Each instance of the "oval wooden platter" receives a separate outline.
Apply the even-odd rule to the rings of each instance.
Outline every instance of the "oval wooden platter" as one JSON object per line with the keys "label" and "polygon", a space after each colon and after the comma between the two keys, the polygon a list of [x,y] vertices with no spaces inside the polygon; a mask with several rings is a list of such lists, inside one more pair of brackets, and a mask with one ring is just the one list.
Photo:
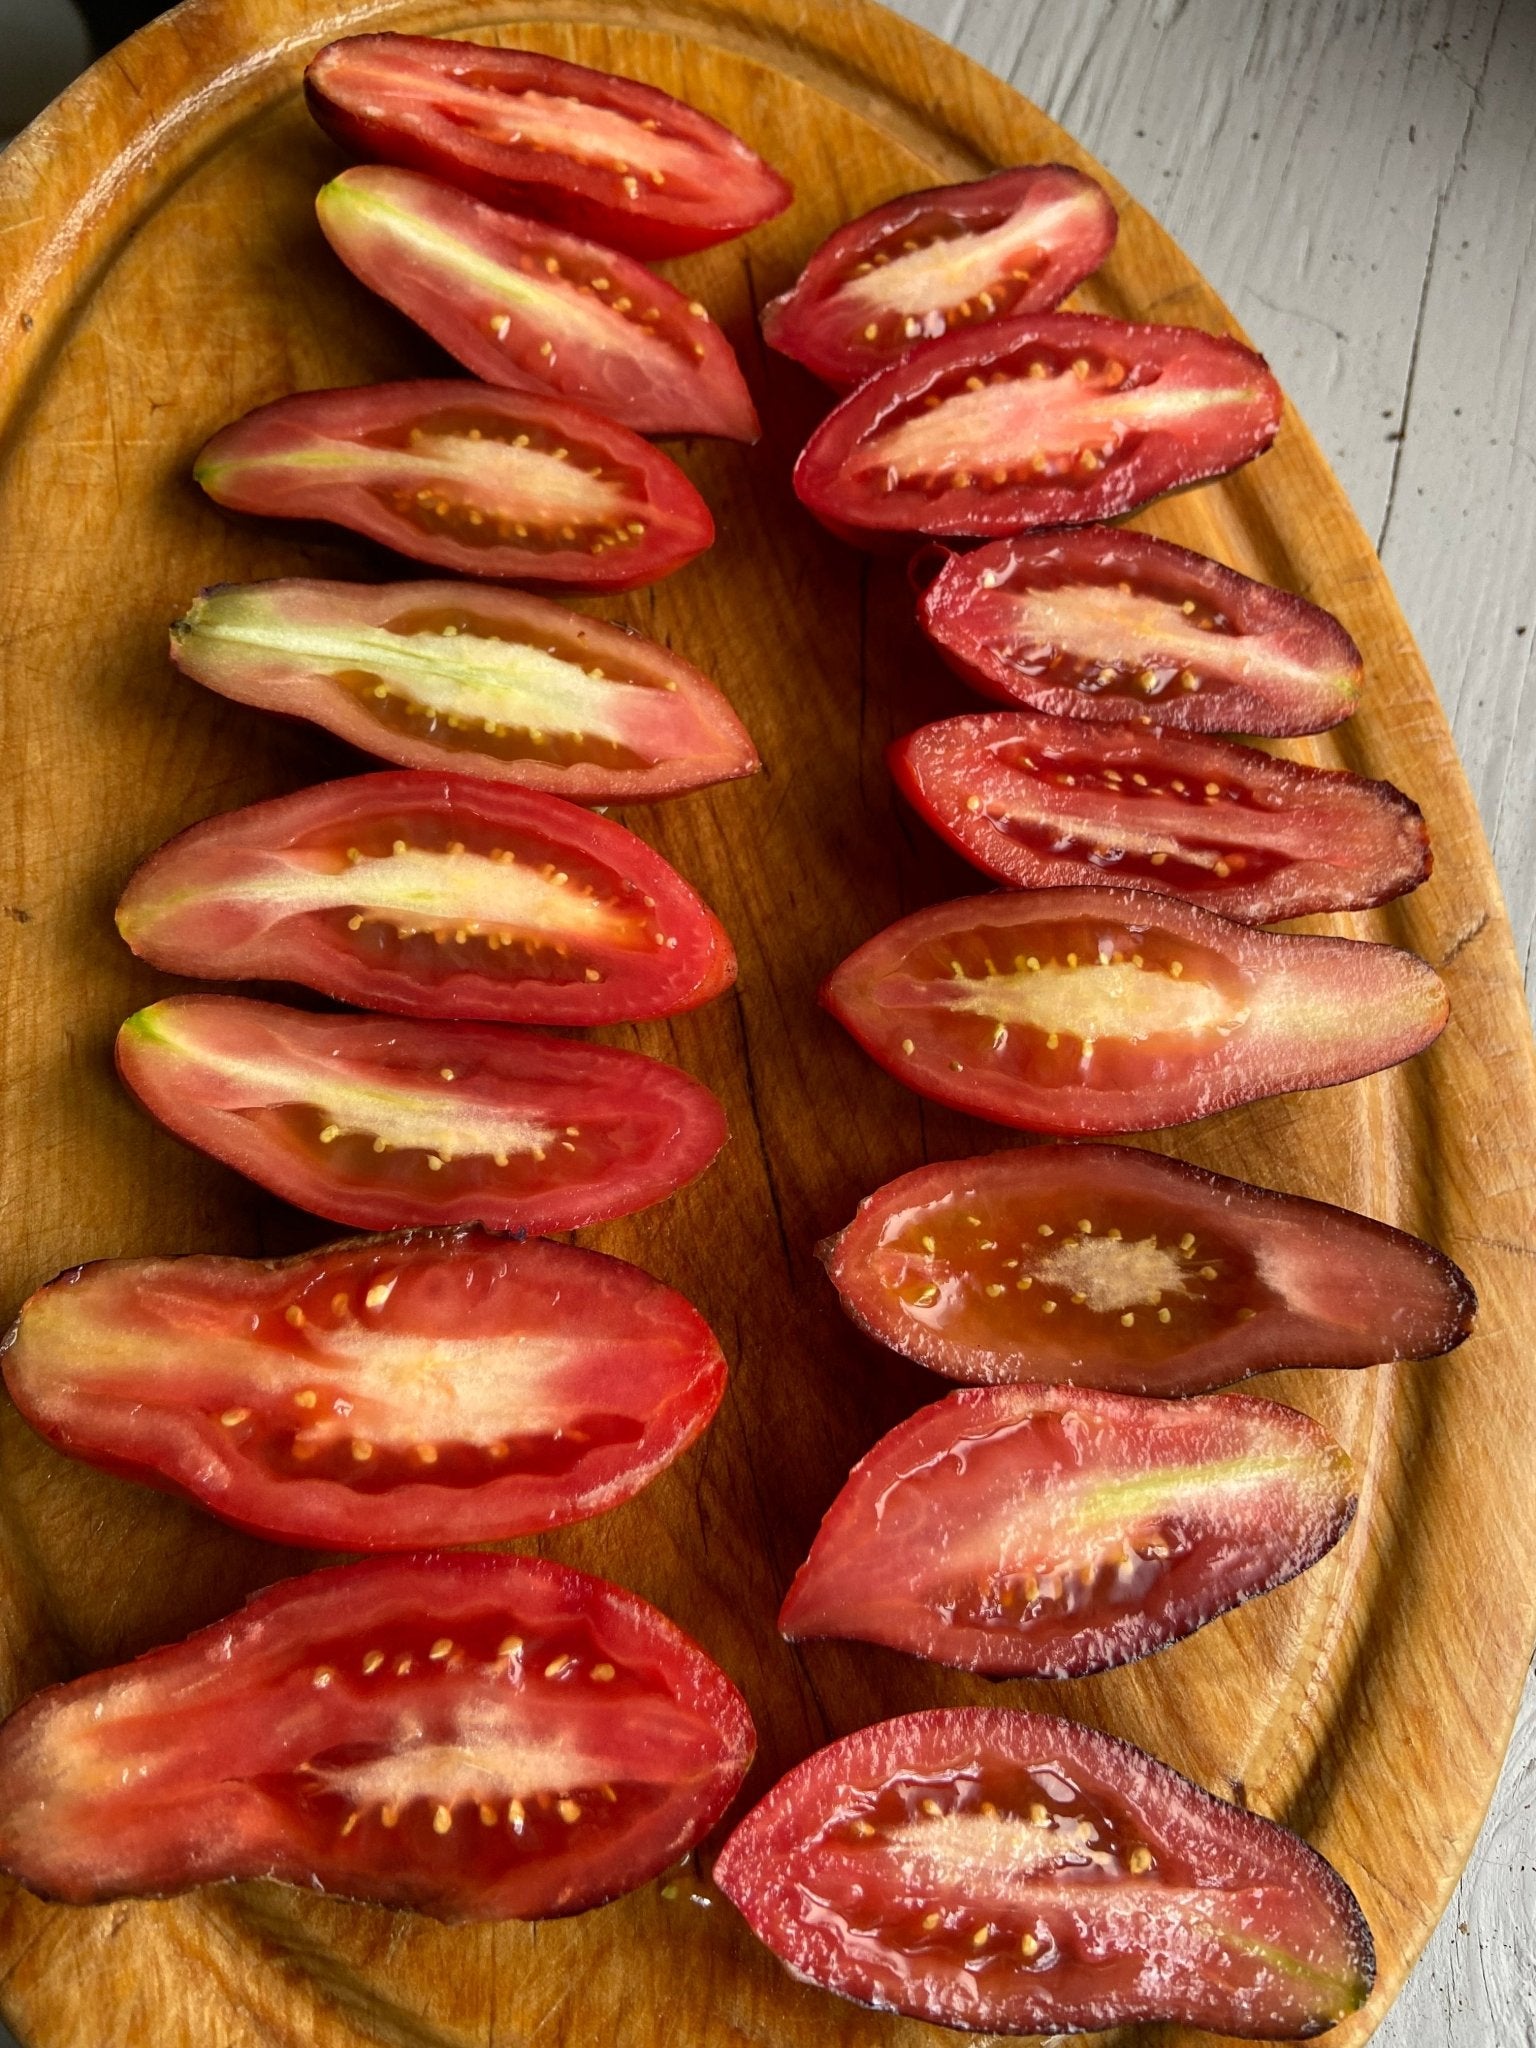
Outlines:
{"label": "oval wooden platter", "polygon": [[[882,760],[888,739],[964,701],[916,636],[901,568],[834,545],[795,506],[788,472],[826,394],[759,345],[754,313],[836,223],[902,190],[1023,160],[1064,159],[1103,177],[1123,210],[1119,247],[1080,301],[1092,310],[1231,329],[1226,311],[1155,223],[1031,105],[949,49],[862,0],[810,7],[797,0],[189,0],[95,67],[0,162],[0,615],[9,827],[5,852],[5,1309],[58,1268],[104,1254],[284,1250],[331,1235],[152,1129],[115,1084],[108,1049],[120,1018],[167,987],[116,941],[110,907],[136,861],[190,820],[362,765],[323,738],[210,696],[168,669],[164,627],[203,583],[276,574],[391,575],[398,566],[344,537],[302,537],[222,515],[189,482],[190,457],[216,426],[287,390],[423,372],[434,351],[344,274],[317,234],[311,197],[340,160],[303,112],[300,68],[322,40],[371,27],[479,34],[639,75],[726,119],[793,176],[798,203],[754,236],[671,267],[725,322],[768,428],[760,447],[681,446],[721,525],[718,546],[671,582],[593,607],[670,641],[725,683],[765,755],[762,778],[630,817],[715,903],[742,954],[739,993],[677,1023],[608,1034],[685,1064],[722,1093],[735,1139],[701,1185],[590,1240],[648,1266],[700,1304],[734,1361],[730,1396],[706,1441],[628,1508],[536,1546],[634,1587],[680,1620],[745,1688],[761,1731],[752,1795],[825,1739],[895,1711],[985,1699],[1066,1712],[1136,1739],[1210,1787],[1294,1824],[1344,1871],[1375,1927],[1382,1975],[1371,2006],[1329,2039],[1364,2042],[1418,1952],[1468,1851],[1492,1790],[1536,1624],[1536,1373],[1528,1344],[1536,1114],[1527,1014],[1494,872],[1432,688],[1373,553],[1303,424],[1288,416],[1274,451],[1233,478],[1166,501],[1140,523],[1335,609],[1368,654],[1368,703],[1351,725],[1294,753],[1395,780],[1423,802],[1435,837],[1435,878],[1402,905],[1318,927],[1411,945],[1451,984],[1452,1024],[1434,1050],[1398,1071],[1319,1096],[1282,1099],[1146,1142],[1206,1165],[1358,1208],[1435,1239],[1469,1269],[1484,1300],[1479,1334],[1448,1361],[1360,1374],[1288,1375],[1261,1387],[1319,1416],[1359,1461],[1363,1504],[1352,1534],[1318,1570],[1146,1664],[1089,1682],[993,1687],[867,1647],[779,1642],[776,1603],[851,1462],[942,1384],[865,1342],[842,1317],[812,1253],[869,1189],[922,1161],[1013,1143],[1003,1132],[926,1106],[875,1070],[813,1003],[819,977],[894,916],[976,885],[897,805]],[[560,2043],[611,2048],[916,2048],[939,2032],[853,2008],[792,1982],[709,1887],[707,1853],[666,1882],[576,1922],[456,1929],[260,1884],[90,1910],[50,1907],[11,1889],[0,1908],[0,2004],[30,2048],[87,2048],[104,2038],[171,2048]],[[230,1533],[196,1511],[57,1457],[6,1407],[0,1415],[0,1703],[211,1621],[255,1587],[316,1561]]]}

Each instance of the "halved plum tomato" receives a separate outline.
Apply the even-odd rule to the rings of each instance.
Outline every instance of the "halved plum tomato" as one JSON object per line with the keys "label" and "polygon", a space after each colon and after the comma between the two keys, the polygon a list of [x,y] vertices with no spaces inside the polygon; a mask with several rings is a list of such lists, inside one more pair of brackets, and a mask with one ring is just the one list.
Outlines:
{"label": "halved plum tomato", "polygon": [[819,519],[857,542],[879,533],[987,536],[1102,520],[1131,511],[1167,490],[1229,471],[1266,450],[1278,429],[1283,400],[1263,358],[1229,338],[1171,325],[1135,325],[1088,314],[1041,313],[950,335],[872,378],[834,409],[812,434],[795,467],[795,493]]}
{"label": "halved plum tomato", "polygon": [[1076,1677],[1142,1658],[1308,1569],[1333,1547],[1353,1519],[1356,1503],[1350,1459],[1311,1419],[1289,1408],[1239,1396],[1172,1403],[1066,1387],[990,1387],[959,1390],[893,1429],[859,1462],[829,1510],[782,1607],[779,1627],[788,1638],[837,1637],[868,1641],[990,1676]]}
{"label": "halved plum tomato", "polygon": [[1063,888],[962,899],[907,916],[865,944],[839,966],[820,992],[823,1003],[882,1066],[921,1094],[1000,1123],[1056,1135],[1112,1134],[1185,1123],[1264,1096],[1340,1083],[1401,1061],[1430,1044],[1447,1022],[1448,998],[1438,976],[1416,956],[1388,945],[1258,931],[1170,897],[1132,890]]}
{"label": "halved plum tomato", "polygon": [[4,1377],[12,1399],[33,1427],[72,1456],[189,1497],[227,1521],[276,1540],[354,1551],[479,1542],[523,1535],[607,1511],[634,1496],[704,1430],[725,1391],[725,1363],[710,1329],[683,1298],[631,1264],[555,1242],[507,1240],[471,1228],[358,1240],[275,1262],[208,1256],[102,1261],[65,1273],[29,1298],[5,1341]]}
{"label": "halved plum tomato", "polygon": [[919,814],[981,871],[1013,887],[1143,885],[1254,923],[1378,905],[1418,886],[1431,870],[1428,837],[1419,807],[1391,783],[1298,764],[1240,744],[1136,726],[1095,724],[1025,711],[959,716],[924,727],[893,744],[889,753],[892,776]]}
{"label": "halved plum tomato", "polygon": [[1065,717],[1279,737],[1319,732],[1347,719],[1357,706],[1363,669],[1361,652],[1336,618],[1299,597],[1253,580],[1207,557],[1131,530],[1090,525],[1078,531],[1018,536],[950,557],[920,600],[919,621],[949,665],[986,696]]}
{"label": "halved plum tomato", "polygon": [[1214,1797],[1129,1743],[1062,1719],[1004,1709],[932,1710],[882,1722],[829,1745],[790,1771],[732,1832],[714,1866],[714,1877],[758,1936],[796,1975],[852,2000],[946,2025],[999,2033],[1066,2033],[1165,2020],[1247,2038],[1310,2038],[1363,2005],[1375,1981],[1374,1943],[1358,1904],[1337,1871],[1288,1829]]}
{"label": "halved plum tomato", "polygon": [[717,687],[699,671],[657,642],[546,599],[481,583],[436,580],[373,586],[290,578],[206,589],[171,629],[171,659],[198,681],[234,700],[312,720],[366,751],[414,768],[452,769],[596,804],[655,799],[754,773],[760,764],[749,735]]}
{"label": "halved plum tomato", "polygon": [[1418,1238],[1345,1209],[1252,1185],[1129,1146],[1045,1145],[929,1164],[895,1180],[862,1202],[852,1223],[818,1249],[847,1312],[870,1336],[939,1373],[972,1382],[1056,1381],[1158,1396],[1198,1393],[1268,1370],[1290,1367],[1354,1368],[1448,1352],[1470,1335],[1478,1302],[1467,1277],[1448,1257]]}
{"label": "halved plum tomato", "polygon": [[726,1139],[725,1115],[710,1089],[680,1070],[635,1052],[495,1026],[303,1012],[237,996],[169,997],[130,1016],[117,1034],[116,1065],[129,1090],[171,1132],[312,1214],[366,1229],[479,1222],[492,1229],[541,1233],[573,1229],[632,1213],[672,1194],[704,1171]]}
{"label": "halved plum tomato", "polygon": [[700,302],[690,299],[627,256],[549,225],[507,214],[428,176],[380,164],[350,168],[320,190],[316,202],[320,224],[335,251],[362,282],[403,311],[474,374],[493,385],[556,393],[643,433],[708,434],[749,442],[759,438],[759,421],[733,351]]}
{"label": "halved plum tomato", "polygon": [[74,1903],[179,1892],[210,1881],[264,1877],[459,1921],[553,1917],[582,1911],[643,1884],[695,1844],[728,1806],[751,1760],[756,1739],[745,1701],[717,1666],[669,1618],[633,1594],[586,1573],[529,1556],[442,1554],[368,1560],[273,1584],[232,1615],[178,1643],[39,1693],[0,1729],[0,1866],[38,1894]]}
{"label": "halved plum tomato", "polygon": [[674,1014],[714,998],[735,979],[735,954],[719,922],[663,858],[618,823],[544,793],[457,776],[400,769],[322,784],[206,820],[177,836],[138,868],[117,908],[117,928],[134,953],[169,972],[201,977],[293,981],[342,1000],[401,1015],[590,1026]]}
{"label": "halved plum tomato", "polygon": [[1007,169],[976,181],[904,194],[841,227],[811,256],[795,285],[764,308],[761,325],[768,344],[837,387],[854,386],[922,345],[963,326],[969,331],[1006,317],[1051,310],[1105,260],[1115,240],[1118,215],[1097,181],[1061,164],[1043,164]]}
{"label": "halved plum tomato", "polygon": [[783,212],[794,195],[788,182],[729,129],[671,95],[635,80],[526,50],[486,47],[463,41],[387,33],[346,37],[321,49],[304,74],[309,107],[322,128],[361,157],[425,170],[486,200],[558,222],[638,257],[684,254],[729,239]]}
{"label": "halved plum tomato", "polygon": [[528,578],[601,590],[624,589],[669,575],[710,545],[715,531],[707,505],[670,458],[627,428],[563,399],[462,380],[423,380],[299,393],[259,408],[217,433],[198,455],[193,474],[219,504],[245,513],[324,520],[352,529],[398,552],[459,573],[484,578]]}

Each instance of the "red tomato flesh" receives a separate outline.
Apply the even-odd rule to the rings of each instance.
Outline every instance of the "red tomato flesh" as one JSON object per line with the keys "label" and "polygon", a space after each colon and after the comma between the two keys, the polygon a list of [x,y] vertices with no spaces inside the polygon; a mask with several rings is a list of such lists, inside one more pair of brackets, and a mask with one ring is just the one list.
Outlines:
{"label": "red tomato flesh", "polygon": [[633,1052],[496,1026],[302,1012],[233,996],[172,996],[129,1017],[117,1036],[116,1065],[127,1087],[166,1128],[298,1207],[364,1229],[479,1222],[491,1229],[540,1233],[574,1229],[643,1209],[689,1183],[712,1161],[727,1137],[723,1110],[706,1086],[674,1067]]}
{"label": "red tomato flesh", "polygon": [[1359,650],[1335,617],[1298,597],[1252,580],[1206,557],[1131,530],[1091,526],[1075,532],[1021,535],[949,559],[920,601],[919,621],[950,665],[979,691],[995,699],[1070,718],[1282,737],[1326,730],[1352,715],[1364,667]]}
{"label": "red tomato flesh", "polygon": [[888,754],[895,781],[920,815],[982,872],[1013,887],[1145,886],[1253,923],[1373,906],[1416,888],[1431,871],[1428,837],[1419,807],[1390,783],[1299,764],[1233,743],[1134,726],[1093,724],[1022,711],[961,716],[927,726],[895,743]]}
{"label": "red tomato flesh", "polygon": [[950,335],[869,380],[826,417],[804,448],[793,475],[797,495],[817,517],[854,540],[882,534],[985,536],[1102,520],[1126,513],[1170,489],[1229,471],[1266,450],[1279,427],[1282,394],[1262,358],[1233,340],[1182,327],[1135,325],[1091,315],[1042,313]]}
{"label": "red tomato flesh", "polygon": [[118,930],[135,953],[168,972],[213,978],[294,981],[339,999],[404,1015],[585,1026],[670,1015],[712,999],[735,980],[735,953],[718,921],[668,863],[618,823],[539,792],[405,769],[323,784],[204,821],[179,835],[139,867],[117,908]]}
{"label": "red tomato flesh", "polygon": [[704,308],[623,254],[548,225],[501,212],[433,178],[382,164],[346,170],[316,195],[319,222],[334,250],[363,283],[395,305],[474,374],[490,384],[563,396],[644,434],[710,434],[750,442],[760,435],[757,416],[733,351]]}
{"label": "red tomato flesh", "polygon": [[705,502],[674,462],[628,429],[564,399],[461,380],[414,381],[294,394],[253,411],[213,436],[195,461],[194,477],[216,502],[239,512],[331,521],[406,555],[472,577],[533,579],[600,590],[624,589],[669,575],[711,544],[715,527]]}
{"label": "red tomato flesh", "polygon": [[670,650],[627,630],[525,593],[475,583],[437,580],[375,586],[293,579],[206,589],[171,629],[171,658],[198,681],[234,700],[313,720],[365,751],[413,768],[454,770],[595,804],[655,799],[753,773],[760,764],[749,736],[714,683]]}
{"label": "red tomato flesh", "polygon": [[420,168],[484,199],[561,223],[639,257],[667,256],[694,250],[734,237],[784,211],[794,194],[787,181],[727,128],[682,101],[643,83],[526,50],[489,48],[469,42],[385,33],[344,38],[323,48],[308,66],[304,84],[312,113],[329,134],[364,158]]}
{"label": "red tomato flesh", "polygon": [[764,308],[761,325],[768,344],[839,388],[855,385],[918,348],[962,327],[968,332],[1008,317],[1051,310],[1106,259],[1116,237],[1117,213],[1103,188],[1081,172],[1054,163],[1008,169],[975,181],[903,194],[840,228],[811,256],[795,285]]}
{"label": "red tomato flesh", "polygon": [[682,1297],[625,1262],[558,1243],[502,1239],[472,1228],[349,1242],[277,1262],[206,1256],[103,1261],[67,1272],[29,1298],[5,1343],[5,1385],[26,1419],[64,1452],[189,1497],[225,1520],[275,1540],[350,1551],[471,1543],[523,1535],[603,1512],[634,1496],[704,1430],[725,1391],[725,1363],[710,1329]]}
{"label": "red tomato flesh", "polygon": [[1248,2038],[1309,2038],[1363,2005],[1376,1976],[1371,1933],[1352,1894],[1334,1869],[1288,1829],[1215,1798],[1132,1745],[1065,1720],[1004,1709],[954,1709],[912,1714],[866,1728],[823,1749],[788,1773],[731,1833],[713,1874],[758,1936],[799,1976],[852,2000],[951,2026],[1004,2033],[1063,2033],[1166,2020]]}
{"label": "red tomato flesh", "polygon": [[1449,1003],[1441,980],[1418,957],[1390,946],[1253,930],[1171,897],[1106,887],[1005,893],[933,906],[891,926],[844,961],[820,992],[824,1004],[885,1069],[924,1095],[1000,1123],[1056,1135],[1114,1134],[1187,1122],[1263,1096],[1341,1083],[1403,1060],[1431,1043],[1445,1025]]}
{"label": "red tomato flesh", "polygon": [[696,1644],[654,1607],[615,1585],[554,1563],[516,1555],[436,1555],[371,1560],[278,1583],[185,1641],[37,1694],[0,1730],[0,1866],[41,1895],[76,1903],[177,1892],[208,1881],[264,1877],[460,1921],[557,1916],[581,1911],[643,1884],[698,1841],[729,1804],[753,1755],[754,1730],[743,1698]]}
{"label": "red tomato flesh", "polygon": [[868,1196],[847,1228],[819,1249],[848,1314],[875,1339],[949,1378],[979,1382],[1056,1381],[1157,1396],[1197,1393],[1267,1370],[1289,1367],[1355,1368],[1449,1352],[1470,1334],[1478,1302],[1468,1279],[1447,1256],[1413,1236],[1338,1207],[1261,1188],[1137,1148],[1087,1144],[1039,1146],[924,1166]]}

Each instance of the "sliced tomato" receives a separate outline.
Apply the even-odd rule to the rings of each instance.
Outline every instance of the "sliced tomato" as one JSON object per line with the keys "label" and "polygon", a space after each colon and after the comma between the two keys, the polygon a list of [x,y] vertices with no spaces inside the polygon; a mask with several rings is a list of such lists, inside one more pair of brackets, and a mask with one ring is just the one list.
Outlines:
{"label": "sliced tomato", "polygon": [[1374,1944],[1357,1902],[1335,1869],[1286,1828],[1215,1798],[1129,1743],[1065,1720],[1004,1709],[951,1709],[912,1714],[866,1728],[823,1749],[788,1773],[734,1830],[716,1862],[713,1875],[759,1937],[799,1976],[850,1999],[946,2025],[1000,2033],[1066,2033],[1163,2020],[1249,2038],[1309,2038],[1364,2005],[1375,1979]]}
{"label": "sliced tomato", "polygon": [[755,1733],[743,1698],[696,1644],[653,1606],[617,1586],[555,1563],[518,1555],[437,1555],[368,1560],[271,1585],[235,1614],[171,1646],[37,1694],[0,1730],[0,1866],[41,1895],[77,1903],[176,1892],[214,1880],[264,1877],[423,1912],[451,1921],[546,1917],[578,1912],[643,1884],[698,1841],[729,1804],[752,1758]]}
{"label": "sliced tomato", "polygon": [[711,544],[715,528],[707,506],[676,464],[629,429],[563,399],[463,380],[415,380],[355,388],[302,392],[259,408],[217,433],[196,458],[194,477],[216,502],[240,512],[323,520],[352,529],[405,555],[473,577],[534,579],[601,590],[623,589],[671,574]]}
{"label": "sliced tomato", "polygon": [[364,158],[423,169],[487,200],[561,223],[639,257],[676,255],[730,239],[784,211],[794,195],[789,183],[729,129],[667,93],[633,80],[527,50],[486,47],[463,41],[387,33],[343,38],[322,48],[304,74],[312,114],[332,136]]}
{"label": "sliced tomato", "polygon": [[207,1256],[102,1261],[64,1274],[28,1299],[5,1343],[5,1385],[26,1419],[60,1448],[101,1467],[186,1495],[227,1521],[277,1540],[350,1551],[468,1543],[518,1536],[603,1512],[634,1496],[704,1430],[725,1391],[725,1363],[710,1329],[681,1296],[621,1260],[547,1241],[514,1242],[472,1228],[375,1238],[271,1262]]}
{"label": "sliced tomato", "polygon": [[949,559],[921,598],[919,620],[947,662],[979,690],[993,698],[1072,718],[1282,737],[1322,731],[1349,717],[1357,705],[1364,665],[1358,648],[1335,617],[1293,594],[1258,583],[1209,558],[1130,529],[1089,526],[1078,531],[1016,536]]}
{"label": "sliced tomato", "polygon": [[960,328],[972,332],[1006,317],[1051,310],[1104,261],[1115,241],[1118,215],[1099,183],[1066,165],[1044,164],[1008,169],[974,181],[903,194],[840,228],[812,255],[794,286],[765,307],[761,322],[767,343],[839,388],[855,385],[918,348]]}
{"label": "sliced tomato", "polygon": [[1478,1301],[1464,1273],[1445,1255],[1419,1239],[1347,1210],[1248,1184],[1133,1147],[1086,1144],[1037,1146],[924,1166],[868,1196],[847,1228],[819,1249],[848,1314],[878,1341],[951,1378],[981,1382],[1056,1381],[1159,1396],[1195,1393],[1281,1367],[1357,1367],[1448,1352],[1470,1335]]}
{"label": "sliced tomato", "polygon": [[201,977],[293,981],[339,999],[398,1014],[585,1026],[669,1015],[712,999],[735,980],[735,953],[718,921],[664,859],[619,824],[550,795],[464,777],[402,769],[323,784],[204,821],[171,840],[137,870],[117,909],[118,930],[135,953],[169,972]]}
{"label": "sliced tomato", "polygon": [[753,773],[760,764],[750,737],[714,683],[667,647],[544,598],[478,583],[436,580],[375,586],[293,579],[206,589],[171,629],[171,659],[200,682],[238,701],[313,720],[366,751],[417,769],[452,769],[596,804],[655,799]]}
{"label": "sliced tomato", "polygon": [[726,1138],[725,1118],[715,1095],[688,1074],[635,1052],[494,1026],[303,1012],[235,996],[169,997],[129,1017],[117,1035],[116,1062],[125,1084],[162,1125],[288,1201],[332,1220],[368,1229],[479,1222],[493,1229],[542,1233],[578,1228],[643,1209],[689,1183],[711,1162]]}
{"label": "sliced tomato", "polygon": [[320,224],[336,253],[367,286],[394,304],[477,376],[496,386],[555,393],[642,433],[707,434],[749,442],[759,438],[759,422],[735,355],[705,309],[632,259],[595,242],[491,207],[434,178],[381,164],[350,168],[320,190],[316,202]]}
{"label": "sliced tomato", "polygon": [[994,535],[1096,521],[1129,512],[1171,488],[1227,472],[1266,450],[1279,427],[1282,394],[1262,358],[1231,339],[1183,327],[1136,325],[1092,315],[1041,313],[950,335],[867,381],[822,421],[802,452],[793,474],[796,494],[819,519],[855,540],[878,534]]}
{"label": "sliced tomato", "polygon": [[1142,885],[1253,923],[1374,906],[1419,886],[1432,868],[1427,833],[1419,807],[1392,784],[1301,765],[1243,745],[1136,726],[1092,724],[1023,711],[954,717],[922,728],[892,745],[889,757],[895,781],[920,815],[981,871],[1013,887]]}
{"label": "sliced tomato", "polygon": [[1114,1134],[1187,1122],[1260,1097],[1343,1082],[1403,1060],[1430,1044],[1446,1023],[1449,999],[1437,975],[1417,956],[1387,945],[1257,931],[1169,897],[1108,887],[1006,893],[937,905],[899,921],[847,958],[823,986],[821,1001],[882,1066],[922,1094],[997,1122],[1056,1135]]}

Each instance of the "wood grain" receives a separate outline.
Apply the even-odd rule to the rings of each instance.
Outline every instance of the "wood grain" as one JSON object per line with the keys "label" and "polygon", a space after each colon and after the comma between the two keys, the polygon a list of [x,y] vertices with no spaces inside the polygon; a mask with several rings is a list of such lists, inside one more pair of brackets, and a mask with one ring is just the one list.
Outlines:
{"label": "wood grain", "polygon": [[[1522,1265],[1532,1254],[1532,1061],[1516,967],[1487,852],[1430,686],[1365,538],[1298,419],[1250,472],[1160,506],[1144,524],[1330,604],[1366,647],[1373,697],[1360,718],[1297,756],[1393,776],[1426,803],[1440,861],[1434,881],[1404,906],[1316,927],[1407,942],[1444,969],[1455,1011],[1444,1041],[1411,1067],[1322,1097],[1283,1099],[1156,1141],[1158,1149],[1356,1207],[1435,1237],[1472,1271],[1486,1302],[1481,1335],[1444,1365],[1273,1381],[1350,1445],[1364,1471],[1362,1516],[1342,1551],[1300,1582],[1138,1669],[1067,1686],[986,1687],[854,1645],[781,1646],[771,1631],[777,1598],[852,1458],[936,1389],[843,1324],[810,1253],[870,1186],[926,1158],[994,1147],[1001,1134],[922,1104],[877,1074],[811,1005],[819,975],[888,919],[968,884],[896,806],[880,758],[887,738],[961,701],[916,641],[899,569],[834,548],[793,507],[787,468],[822,399],[807,378],[759,351],[751,313],[837,220],[909,186],[1034,156],[1089,163],[1061,132],[990,77],[871,6],[619,0],[448,8],[407,0],[302,9],[296,0],[192,0],[98,67],[0,165],[7,280],[0,312],[0,630],[11,652],[1,712],[14,776],[6,1012],[6,1304],[62,1264],[114,1252],[288,1247],[323,1234],[147,1128],[114,1088],[106,1052],[119,1017],[164,986],[116,945],[108,909],[135,860],[186,821],[348,766],[341,750],[202,695],[165,670],[162,628],[200,582],[270,573],[385,573],[384,558],[337,538],[284,534],[220,516],[186,482],[187,459],[214,426],[285,389],[424,370],[432,353],[339,273],[317,238],[309,201],[337,159],[305,122],[294,88],[307,50],[346,27],[470,27],[646,77],[729,119],[796,178],[796,209],[749,240],[674,267],[718,312],[741,351],[770,430],[759,450],[683,449],[722,526],[719,547],[676,580],[600,608],[672,640],[726,684],[769,763],[763,780],[630,818],[714,900],[743,956],[740,996],[692,1018],[609,1036],[679,1059],[723,1093],[736,1141],[710,1179],[666,1208],[589,1235],[687,1290],[719,1329],[735,1365],[732,1393],[706,1442],[626,1510],[536,1546],[629,1583],[690,1627],[749,1693],[763,1740],[754,1789],[830,1734],[915,1705],[1007,1697],[1105,1724],[1305,1831],[1357,1886],[1382,1947],[1382,1990],[1339,2042],[1366,2040],[1453,1882],[1491,1789],[1536,1620],[1528,1574],[1536,1381],[1519,1339]],[[13,1893],[0,1911],[0,2001],[32,2048],[94,2043],[107,2010],[126,2042],[213,2043],[912,2043],[943,2036],[840,2006],[787,1980],[700,1880],[555,1927],[456,1930],[253,1885],[166,1903],[67,1912]],[[57,1457],[0,1415],[0,1676],[8,1703],[45,1680],[177,1634],[303,1562]],[[1151,218],[1127,201],[1120,249],[1082,302],[1097,310],[1232,324]]]}

